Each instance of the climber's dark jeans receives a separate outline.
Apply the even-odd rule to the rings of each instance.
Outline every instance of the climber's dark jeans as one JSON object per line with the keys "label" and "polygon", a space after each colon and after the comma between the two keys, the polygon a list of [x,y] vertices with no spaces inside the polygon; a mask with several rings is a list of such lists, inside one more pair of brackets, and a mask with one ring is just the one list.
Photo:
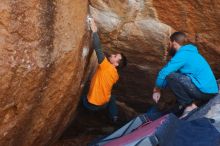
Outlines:
{"label": "climber's dark jeans", "polygon": [[189,105],[193,102],[197,101],[206,102],[210,99],[216,95],[217,94],[210,94],[202,93],[194,84],[189,77],[180,73],[172,73],[166,77],[166,80],[168,84],[168,86],[173,92],[177,98],[177,102],[183,106],[185,107]]}
{"label": "climber's dark jeans", "polygon": [[104,105],[100,106],[97,106],[92,104],[88,102],[87,97],[88,96],[84,95],[83,94],[82,99],[84,107],[90,110],[95,111],[101,110],[107,108],[108,108],[110,118],[112,119],[117,116],[118,116],[118,112],[116,102],[116,98],[115,96],[111,96],[110,99],[110,101]]}

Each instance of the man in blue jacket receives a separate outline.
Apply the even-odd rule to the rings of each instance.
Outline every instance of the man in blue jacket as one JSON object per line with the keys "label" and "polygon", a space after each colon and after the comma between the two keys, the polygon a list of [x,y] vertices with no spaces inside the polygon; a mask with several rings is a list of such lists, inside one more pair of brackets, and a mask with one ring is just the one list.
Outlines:
{"label": "man in blue jacket", "polygon": [[184,33],[180,32],[174,32],[170,37],[170,41],[169,45],[170,49],[176,52],[169,62],[162,68],[157,77],[156,84],[153,90],[153,99],[156,103],[159,101],[161,94],[161,89],[162,89],[168,86],[172,90],[176,97],[178,102],[181,106],[185,108],[185,114],[198,107],[197,106],[194,101],[196,100],[207,101],[218,93],[218,87],[217,82],[213,73],[209,65],[205,59],[199,53],[196,46],[192,44],[187,44],[187,37]]}

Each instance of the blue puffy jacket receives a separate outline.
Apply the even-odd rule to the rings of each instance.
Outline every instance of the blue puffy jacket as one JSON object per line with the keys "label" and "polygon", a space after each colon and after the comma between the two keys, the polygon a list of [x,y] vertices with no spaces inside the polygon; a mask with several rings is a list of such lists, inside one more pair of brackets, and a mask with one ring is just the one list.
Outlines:
{"label": "blue puffy jacket", "polygon": [[190,77],[192,81],[198,88],[201,92],[206,93],[218,93],[218,87],[217,82],[213,73],[209,65],[205,59],[200,55],[197,49],[197,47],[191,44],[190,44],[183,46],[177,51],[175,55],[159,73],[156,82],[156,86],[160,88],[164,88],[167,84],[165,79],[168,74],[175,72],[179,72],[186,75]]}

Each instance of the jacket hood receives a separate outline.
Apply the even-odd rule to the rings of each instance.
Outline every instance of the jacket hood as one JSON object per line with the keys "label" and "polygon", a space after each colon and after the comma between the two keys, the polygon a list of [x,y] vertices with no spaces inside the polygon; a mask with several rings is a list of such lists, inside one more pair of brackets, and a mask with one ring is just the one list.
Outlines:
{"label": "jacket hood", "polygon": [[188,51],[196,53],[198,53],[198,50],[196,46],[192,44],[187,44],[189,45],[185,45],[180,48],[179,51]]}

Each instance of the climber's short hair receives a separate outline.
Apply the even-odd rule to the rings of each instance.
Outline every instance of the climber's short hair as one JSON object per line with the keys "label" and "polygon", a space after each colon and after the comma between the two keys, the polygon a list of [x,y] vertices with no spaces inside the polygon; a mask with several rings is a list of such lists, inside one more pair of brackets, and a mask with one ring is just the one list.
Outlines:
{"label": "climber's short hair", "polygon": [[183,46],[181,45],[186,45],[189,41],[188,42],[187,35],[185,33],[181,32],[174,32],[170,37],[170,41],[173,42],[175,41],[176,42],[180,45]]}

